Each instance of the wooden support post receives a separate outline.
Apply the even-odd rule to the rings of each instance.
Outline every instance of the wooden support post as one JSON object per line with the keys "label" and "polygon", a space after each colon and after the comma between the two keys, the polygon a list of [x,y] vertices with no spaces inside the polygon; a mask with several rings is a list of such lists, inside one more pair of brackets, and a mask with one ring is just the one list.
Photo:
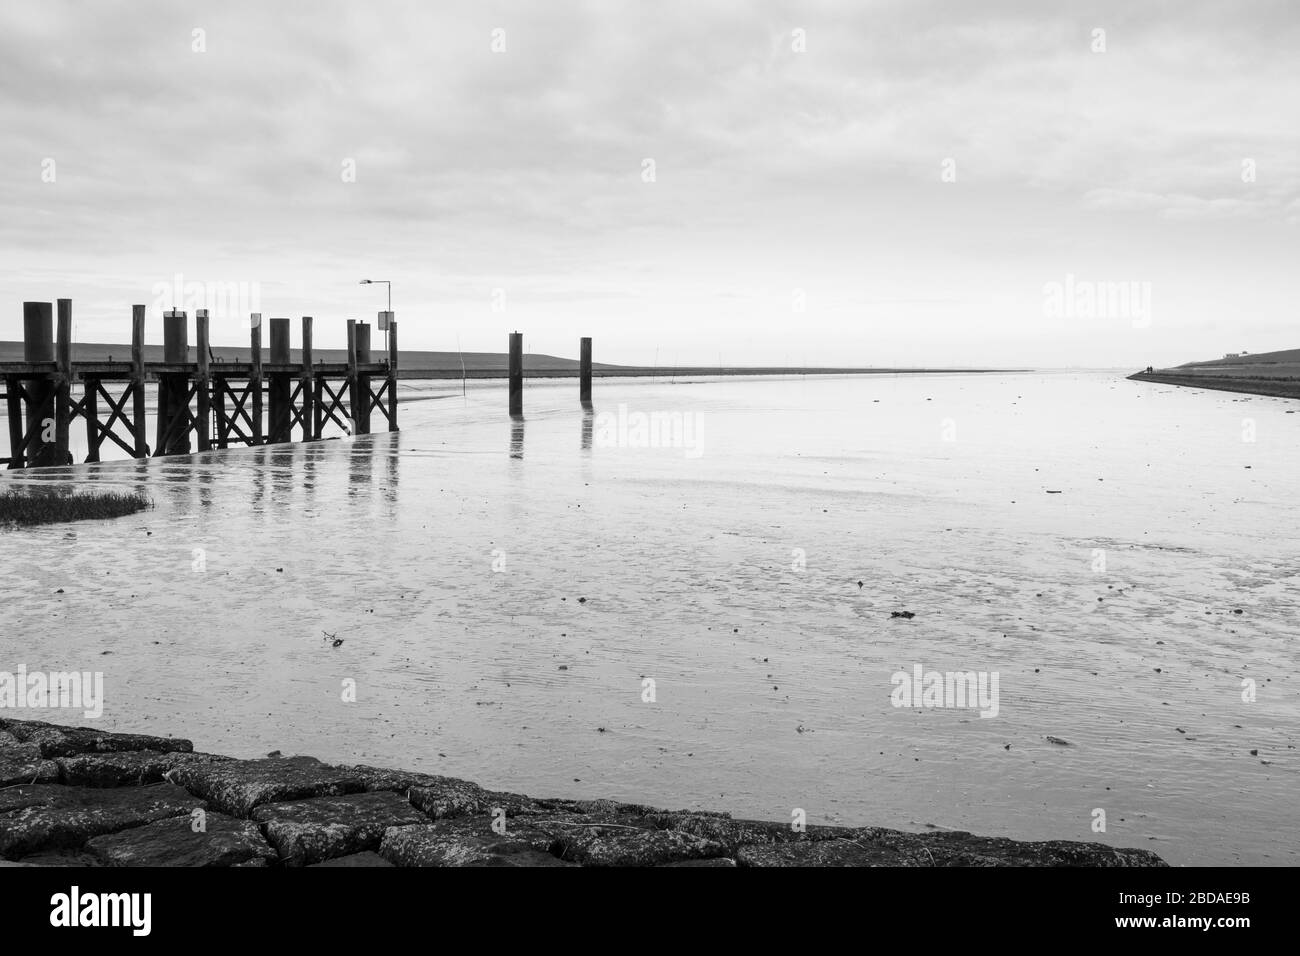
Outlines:
{"label": "wooden support post", "polygon": [[[360,399],[354,419],[357,434],[370,434],[371,409],[373,402],[371,390],[371,376],[366,372],[358,371],[356,395]],[[363,322],[358,322],[355,327],[355,338],[356,360],[358,366],[365,366],[371,363],[370,333],[371,326]]]}
{"label": "wooden support post", "polygon": [[313,369],[312,316],[302,316],[302,367],[300,400],[302,412],[301,419],[304,442],[319,437],[318,430],[315,424],[315,379]]}
{"label": "wooden support post", "polygon": [[164,312],[164,362],[172,365],[188,363],[189,359],[187,324],[187,312],[172,309]]}
{"label": "wooden support post", "polygon": [[358,402],[357,359],[357,346],[356,321],[349,319],[347,323],[347,386],[349,394],[349,424],[352,434],[357,434]]}
{"label": "wooden support post", "polygon": [[322,438],[325,417],[324,410],[324,378],[314,376],[313,381],[312,429],[314,437],[318,439]]}
{"label": "wooden support post", "polygon": [[100,379],[86,375],[83,379],[84,386],[83,415],[86,426],[86,433],[88,450],[86,462],[96,462],[101,461],[99,451],[101,439],[98,417],[98,393],[100,385]]}
{"label": "wooden support post", "polygon": [[71,345],[72,303],[70,299],[57,299],[56,356],[57,375],[55,385],[55,456],[57,464],[72,464],[72,458],[69,448],[69,436],[71,416],[71,403],[70,398],[72,374]]}
{"label": "wooden support post", "polygon": [[[158,407],[154,456],[190,453],[189,373],[185,371],[168,371],[159,374],[158,393]],[[189,353],[186,311],[174,310],[164,311],[164,363],[172,366],[188,364]]]}
{"label": "wooden support post", "polygon": [[150,450],[147,443],[147,421],[143,348],[146,313],[146,305],[133,305],[131,358],[132,366],[131,386],[133,402],[132,420],[135,457],[140,458],[148,457]]}
{"label": "wooden support post", "polygon": [[510,416],[523,416],[523,367],[522,332],[511,332],[509,336],[509,364],[508,368],[509,412]]}
{"label": "wooden support post", "polygon": [[580,337],[580,403],[584,405],[590,405],[592,400],[592,339],[588,337]]}
{"label": "wooden support post", "polygon": [[219,374],[213,378],[213,401],[215,408],[216,426],[217,430],[215,438],[216,448],[225,449],[228,445],[229,423],[227,416],[225,400],[227,379]]}
{"label": "wooden support post", "polygon": [[7,413],[10,447],[9,469],[18,469],[24,467],[25,459],[23,448],[24,414],[22,396],[23,380],[15,376],[5,376]]}
{"label": "wooden support post", "polygon": [[[26,419],[27,467],[39,467],[64,463],[55,460],[56,448],[53,432],[54,404],[54,376],[45,373],[36,378],[28,379],[25,384],[27,395]],[[55,362],[53,312],[52,303],[24,302],[24,360],[28,362],[51,363]],[[51,440],[45,441],[47,434]]]}
{"label": "wooden support post", "polygon": [[155,441],[152,447],[154,456],[165,454],[164,445],[167,425],[171,417],[170,388],[167,376],[163,374],[157,375],[155,425]]}
{"label": "wooden support post", "polygon": [[[291,374],[278,370],[269,373],[269,423],[267,439],[269,444],[291,441],[290,426],[291,419],[290,398],[292,393]],[[269,323],[270,363],[274,366],[287,366],[290,362],[290,320],[286,318],[270,318]]]}
{"label": "wooden support post", "polygon": [[196,391],[197,405],[197,447],[200,452],[208,451],[211,447],[211,396],[209,320],[209,313],[207,309],[197,309],[196,314],[196,347],[197,369]]}
{"label": "wooden support post", "polygon": [[263,382],[261,349],[262,335],[262,318],[260,313],[252,313],[250,317],[251,370],[249,383],[252,405],[252,427],[251,444],[260,446],[263,442]]}
{"label": "wooden support post", "polygon": [[388,337],[389,359],[388,390],[387,399],[388,403],[389,432],[399,431],[397,414],[398,354],[397,323],[390,312],[388,318]]}

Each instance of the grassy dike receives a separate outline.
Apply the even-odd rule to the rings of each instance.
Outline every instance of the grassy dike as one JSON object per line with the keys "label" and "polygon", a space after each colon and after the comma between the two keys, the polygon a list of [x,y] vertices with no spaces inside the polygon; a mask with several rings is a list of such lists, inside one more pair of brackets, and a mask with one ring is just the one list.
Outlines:
{"label": "grassy dike", "polygon": [[1300,379],[1263,378],[1240,375],[1230,376],[1217,376],[1205,373],[1180,373],[1175,370],[1162,370],[1151,373],[1141,372],[1126,376],[1129,380],[1211,390],[1287,398],[1300,398]]}

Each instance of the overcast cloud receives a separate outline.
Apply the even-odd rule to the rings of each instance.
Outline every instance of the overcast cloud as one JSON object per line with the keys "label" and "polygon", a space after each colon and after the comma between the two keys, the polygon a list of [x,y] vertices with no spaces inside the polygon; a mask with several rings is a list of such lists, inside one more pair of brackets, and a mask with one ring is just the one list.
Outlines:
{"label": "overcast cloud", "polygon": [[[126,340],[132,302],[153,303],[155,286],[185,281],[256,283],[264,315],[316,315],[319,345],[341,345],[342,318],[373,318],[383,294],[359,278],[391,278],[404,347],[503,351],[507,330],[523,330],[529,350],[574,355],[578,335],[594,335],[598,361],[674,362],[1158,366],[1232,351],[1300,347],[1296,316],[1300,206],[1300,9],[1290,2],[1175,2],[1058,3],[612,3],[78,3],[5,1],[0,18],[0,338],[19,338],[22,300],[73,297],[79,341]],[[1149,316],[1051,316],[1044,286],[1073,281],[1150,283]],[[245,334],[232,319],[213,329],[217,343],[243,344]],[[492,51],[494,29],[504,31],[505,52]]]}

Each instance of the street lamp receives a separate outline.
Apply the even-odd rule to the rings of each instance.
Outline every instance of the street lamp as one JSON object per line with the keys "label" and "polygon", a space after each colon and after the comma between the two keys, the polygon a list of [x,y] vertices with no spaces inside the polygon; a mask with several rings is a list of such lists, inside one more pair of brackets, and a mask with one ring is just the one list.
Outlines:
{"label": "street lamp", "polygon": [[385,340],[385,351],[388,352],[388,326],[392,319],[391,298],[391,280],[378,280],[362,279],[359,284],[385,284],[387,288],[387,297],[388,305],[386,317],[388,321],[384,324]]}

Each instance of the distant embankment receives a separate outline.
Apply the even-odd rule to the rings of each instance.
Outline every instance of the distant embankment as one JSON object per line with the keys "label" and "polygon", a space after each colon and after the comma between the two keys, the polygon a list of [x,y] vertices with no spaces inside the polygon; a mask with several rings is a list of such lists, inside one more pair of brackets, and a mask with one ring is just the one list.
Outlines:
{"label": "distant embankment", "polygon": [[[873,368],[849,367],[745,367],[731,366],[649,367],[592,363],[592,377],[708,376],[746,376],[807,374],[828,375],[1024,371],[1019,369]],[[507,377],[508,357],[507,353],[419,351],[401,350],[398,363],[400,379],[486,379]],[[540,354],[525,354],[524,359],[525,378],[577,378],[579,370],[579,360]],[[130,345],[76,342],[72,347],[72,362],[127,361],[130,357]],[[223,363],[246,362],[251,359],[248,348],[212,346],[214,370]],[[23,360],[22,342],[0,341],[0,362],[19,362]],[[315,362],[342,363],[347,361],[346,350],[317,348],[312,351]],[[164,361],[163,346],[144,345],[145,363]],[[301,351],[292,349],[290,362],[301,362]],[[190,361],[196,361],[195,349],[190,347]]]}
{"label": "distant embankment", "polygon": [[1287,398],[1300,398],[1300,348],[1251,355],[1229,356],[1220,359],[1188,363],[1173,368],[1137,373],[1127,377],[1132,380]]}

